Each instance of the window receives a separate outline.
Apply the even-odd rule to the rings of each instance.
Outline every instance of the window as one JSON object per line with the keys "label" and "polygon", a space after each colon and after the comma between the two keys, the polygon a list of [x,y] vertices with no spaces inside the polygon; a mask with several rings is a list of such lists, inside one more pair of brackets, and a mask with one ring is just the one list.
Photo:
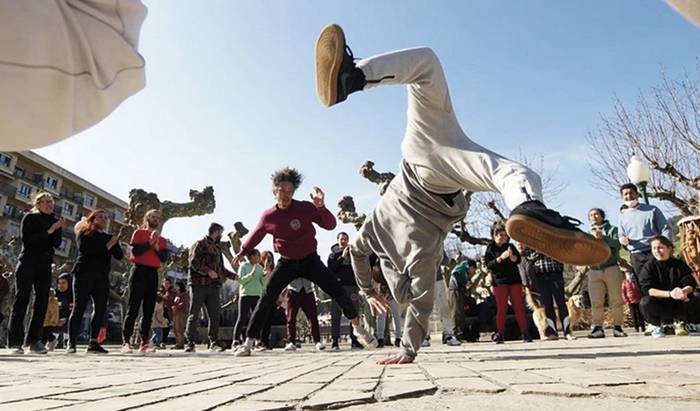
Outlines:
{"label": "window", "polygon": [[83,199],[83,203],[84,207],[91,209],[94,209],[96,205],[96,198],[90,194],[89,193],[85,193]]}
{"label": "window", "polygon": [[4,153],[0,153],[0,166],[4,167],[9,169],[11,165],[12,161],[12,157]]}
{"label": "window", "polygon": [[10,216],[14,213],[14,208],[12,205],[8,204],[6,204],[3,209],[3,215]]}
{"label": "window", "polygon": [[16,166],[14,171],[14,175],[21,178],[25,176],[26,170],[23,168]]}
{"label": "window", "polygon": [[50,176],[47,175],[45,179],[45,188],[51,190],[56,191],[58,188],[58,181],[59,180],[54,177]]}
{"label": "window", "polygon": [[74,205],[70,203],[64,202],[63,206],[62,213],[63,216],[74,217],[75,211],[75,207]]}
{"label": "window", "polygon": [[30,199],[32,195],[33,190],[31,186],[21,183],[17,192],[18,195],[26,199]]}
{"label": "window", "polygon": [[117,209],[115,209],[114,212],[114,216],[113,220],[119,222],[123,222],[124,215],[123,212]]}

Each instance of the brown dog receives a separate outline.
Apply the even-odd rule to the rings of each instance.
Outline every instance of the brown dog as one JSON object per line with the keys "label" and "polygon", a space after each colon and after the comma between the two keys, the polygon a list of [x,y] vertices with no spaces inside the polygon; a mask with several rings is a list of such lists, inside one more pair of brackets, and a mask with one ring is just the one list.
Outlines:
{"label": "brown dog", "polygon": [[[533,313],[533,320],[538,330],[540,337],[543,341],[546,338],[547,319],[544,306],[537,303],[533,296],[531,291],[529,288],[525,288],[527,306]],[[569,320],[571,329],[572,327],[580,322],[583,316],[584,311],[583,304],[583,299],[581,295],[573,295],[566,303],[569,314]],[[556,317],[557,324],[561,324],[561,321],[558,308],[555,307]]]}

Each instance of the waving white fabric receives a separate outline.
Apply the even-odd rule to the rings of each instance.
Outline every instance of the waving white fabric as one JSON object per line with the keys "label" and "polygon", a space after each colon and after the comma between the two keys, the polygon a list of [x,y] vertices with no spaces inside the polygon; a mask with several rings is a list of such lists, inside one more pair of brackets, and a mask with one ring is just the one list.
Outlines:
{"label": "waving white fabric", "polygon": [[138,0],[1,0],[0,5],[0,150],[15,151],[41,147],[62,140],[96,124],[108,115],[125,99],[142,89],[145,84],[145,61],[137,51],[139,31],[146,14],[146,7]]}

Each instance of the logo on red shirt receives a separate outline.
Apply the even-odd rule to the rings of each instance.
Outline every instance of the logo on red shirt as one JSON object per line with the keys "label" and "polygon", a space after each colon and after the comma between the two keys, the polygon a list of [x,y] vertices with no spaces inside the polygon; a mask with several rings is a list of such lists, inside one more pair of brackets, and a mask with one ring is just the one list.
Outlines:
{"label": "logo on red shirt", "polygon": [[301,224],[300,220],[296,219],[292,219],[289,224],[291,228],[295,231],[299,230],[301,228]]}

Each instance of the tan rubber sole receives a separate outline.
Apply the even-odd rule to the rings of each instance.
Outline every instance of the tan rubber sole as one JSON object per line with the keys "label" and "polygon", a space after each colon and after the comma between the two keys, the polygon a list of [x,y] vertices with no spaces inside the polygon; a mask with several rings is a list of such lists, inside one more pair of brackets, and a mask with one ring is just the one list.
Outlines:
{"label": "tan rubber sole", "polygon": [[341,27],[335,24],[330,24],[323,28],[318,37],[316,43],[316,77],[317,91],[322,104],[328,107],[336,103],[337,97],[337,81],[343,58],[345,47],[345,39],[343,31]]}
{"label": "tan rubber sole", "polygon": [[509,218],[506,223],[506,230],[510,238],[551,257],[563,263],[580,266],[595,265],[603,263],[610,258],[610,249],[608,245],[583,232],[574,232],[549,226],[535,219],[525,216],[517,215]]}

